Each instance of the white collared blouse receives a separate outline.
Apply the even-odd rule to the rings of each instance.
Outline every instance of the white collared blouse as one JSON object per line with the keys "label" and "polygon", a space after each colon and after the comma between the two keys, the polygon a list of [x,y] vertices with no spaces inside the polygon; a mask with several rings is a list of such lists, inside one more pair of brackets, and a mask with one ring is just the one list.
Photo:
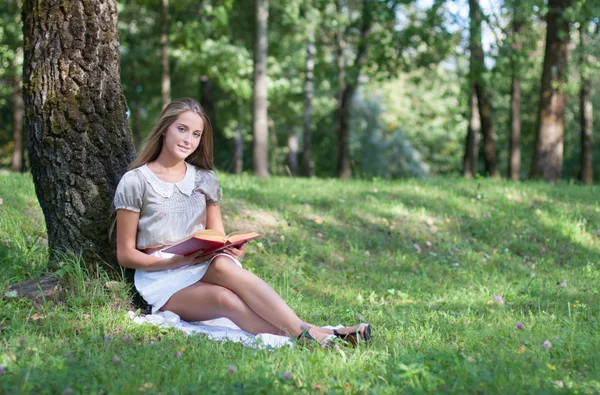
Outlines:
{"label": "white collared blouse", "polygon": [[118,184],[114,198],[114,207],[116,211],[122,209],[140,213],[137,233],[136,248],[140,250],[171,245],[197,230],[204,229],[206,225],[206,205],[218,205],[221,200],[221,190],[214,171],[201,169],[186,162],[187,169],[184,178],[176,183],[162,181],[145,165],[125,173]]}

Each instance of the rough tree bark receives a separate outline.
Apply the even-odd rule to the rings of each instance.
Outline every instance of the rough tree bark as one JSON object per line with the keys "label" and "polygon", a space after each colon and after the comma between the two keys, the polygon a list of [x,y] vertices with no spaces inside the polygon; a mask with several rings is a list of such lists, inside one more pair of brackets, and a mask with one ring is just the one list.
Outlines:
{"label": "rough tree bark", "polygon": [[162,71],[161,82],[161,92],[163,108],[171,101],[171,90],[170,75],[168,49],[168,24],[169,0],[162,0],[161,17],[161,34],[160,38],[161,56],[161,67]]}
{"label": "rough tree bark", "polygon": [[120,81],[120,59],[116,1],[73,0],[68,2],[56,0],[24,0],[24,98],[30,163],[37,196],[45,217],[51,253],[50,268],[56,263],[54,251],[64,250],[83,255],[88,267],[94,269],[103,262],[115,267],[114,247],[109,242],[108,234],[111,223],[112,200],[117,183],[135,154],[126,116],[126,105]]}
{"label": "rough tree bark", "polygon": [[519,74],[520,66],[519,58],[522,48],[521,27],[522,23],[517,14],[519,5],[515,5],[515,15],[513,21],[513,41],[512,46],[513,54],[512,65],[511,97],[511,109],[510,118],[511,132],[509,148],[509,159],[507,177],[512,180],[518,181],[520,178],[520,168],[521,158],[520,145],[521,123],[521,115],[520,111],[521,103],[521,91]]}
{"label": "rough tree bark", "polygon": [[581,79],[580,102],[580,119],[581,139],[580,180],[585,184],[590,186],[593,182],[593,170],[592,161],[593,157],[592,142],[593,116],[593,109],[591,95],[591,80],[587,69],[588,61],[587,45],[590,40],[586,31],[587,23],[581,23],[580,28],[580,44],[581,50],[580,67]]}
{"label": "rough tree bark", "polygon": [[[345,179],[351,177],[351,164],[349,142],[350,138],[349,121],[353,97],[357,87],[359,78],[367,57],[367,44],[372,22],[371,7],[371,2],[368,0],[362,0],[362,24],[359,43],[355,60],[349,70],[347,79],[343,67],[339,67],[339,76],[341,93],[338,98],[336,114],[337,138],[337,174],[339,178]],[[338,57],[343,63],[343,45],[338,44]],[[343,43],[340,32],[340,38],[336,41]]]}
{"label": "rough tree bark", "polygon": [[312,102],[314,94],[313,76],[314,70],[315,41],[314,28],[308,21],[307,36],[305,71],[304,100],[303,127],[303,143],[302,166],[302,176],[309,177],[312,175],[311,162],[312,126],[311,127],[312,117]]}
{"label": "rough tree bark", "polygon": [[256,0],[256,38],[254,62],[253,114],[253,132],[254,136],[253,155],[253,166],[255,174],[260,177],[268,177],[268,130],[267,107],[267,64],[268,44],[267,35],[268,13],[268,0]]}
{"label": "rough tree bark", "polygon": [[479,139],[481,128],[481,123],[478,105],[477,95],[474,81],[471,85],[470,106],[470,116],[468,128],[468,132],[466,138],[465,151],[463,159],[463,176],[468,179],[472,178],[477,174],[478,168],[478,155]]}
{"label": "rough tree bark", "polygon": [[478,0],[469,0],[470,16],[470,65],[475,83],[476,90],[483,137],[485,173],[489,176],[494,177],[498,177],[497,161],[495,143],[495,134],[492,116],[492,108],[488,96],[487,86],[485,82],[484,73],[485,69],[484,56],[481,40],[481,25],[482,15]]}
{"label": "rough tree bark", "polygon": [[562,173],[564,126],[564,115],[566,96],[565,86],[566,80],[566,69],[569,53],[569,22],[564,11],[572,5],[572,0],[549,0],[548,5],[546,42],[542,76],[534,153],[530,174],[530,178],[540,178],[550,182],[560,180]]}
{"label": "rough tree bark", "polygon": [[13,141],[14,143],[13,150],[11,171],[19,172],[23,171],[23,125],[24,107],[22,87],[22,79],[21,60],[23,55],[23,51],[22,47],[18,47],[16,50],[15,74],[13,82]]}

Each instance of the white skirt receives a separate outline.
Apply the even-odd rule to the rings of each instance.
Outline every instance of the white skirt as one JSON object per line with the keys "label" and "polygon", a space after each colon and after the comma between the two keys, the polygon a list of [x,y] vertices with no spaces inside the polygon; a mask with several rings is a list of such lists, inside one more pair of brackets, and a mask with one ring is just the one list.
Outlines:
{"label": "white skirt", "polygon": [[[226,256],[233,260],[238,266],[242,267],[241,263],[231,255],[222,253],[216,255],[208,261],[201,263],[170,270],[146,271],[138,269],[135,271],[134,282],[136,288],[145,301],[152,306],[152,313],[156,313],[171,297],[175,293],[199,281],[206,273],[212,260],[221,255]],[[161,258],[171,258],[174,254],[157,251],[149,255]]]}

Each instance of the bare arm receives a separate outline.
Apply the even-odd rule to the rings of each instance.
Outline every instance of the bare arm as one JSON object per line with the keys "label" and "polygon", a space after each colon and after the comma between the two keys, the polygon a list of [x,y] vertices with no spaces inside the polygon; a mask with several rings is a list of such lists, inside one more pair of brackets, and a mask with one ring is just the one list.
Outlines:
{"label": "bare arm", "polygon": [[213,229],[221,231],[225,234],[225,231],[222,219],[221,208],[220,210],[220,205],[207,205],[206,212],[207,212],[206,229]]}
{"label": "bare arm", "polygon": [[[207,207],[207,219],[206,228],[219,230],[225,234],[220,205],[211,205]],[[245,253],[245,243],[237,247],[229,247],[223,251],[235,257],[236,259],[241,260]]]}
{"label": "bare arm", "polygon": [[117,258],[121,266],[134,269],[151,270],[158,270],[173,269],[197,262],[202,254],[201,252],[187,256],[176,255],[170,258],[162,258],[154,257],[137,250],[136,243],[137,230],[139,219],[139,213],[121,209],[117,211],[117,215],[116,219],[117,225],[116,229],[117,231],[116,239],[117,247]]}

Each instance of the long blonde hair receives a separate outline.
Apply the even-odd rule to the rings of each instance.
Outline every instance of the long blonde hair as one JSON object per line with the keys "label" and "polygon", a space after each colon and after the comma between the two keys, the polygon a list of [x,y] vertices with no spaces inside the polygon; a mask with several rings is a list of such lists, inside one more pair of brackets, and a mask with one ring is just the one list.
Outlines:
{"label": "long blonde hair", "polygon": [[204,124],[204,128],[199,146],[191,155],[186,158],[186,161],[202,169],[213,170],[213,144],[212,127],[209,119],[206,113],[202,107],[196,100],[189,98],[184,98],[171,101],[163,110],[157,122],[151,131],[146,144],[133,162],[129,165],[129,170],[137,168],[154,160],[158,157],[163,147],[164,133],[169,126],[177,119],[180,114],[189,111],[194,112],[202,118]]}

